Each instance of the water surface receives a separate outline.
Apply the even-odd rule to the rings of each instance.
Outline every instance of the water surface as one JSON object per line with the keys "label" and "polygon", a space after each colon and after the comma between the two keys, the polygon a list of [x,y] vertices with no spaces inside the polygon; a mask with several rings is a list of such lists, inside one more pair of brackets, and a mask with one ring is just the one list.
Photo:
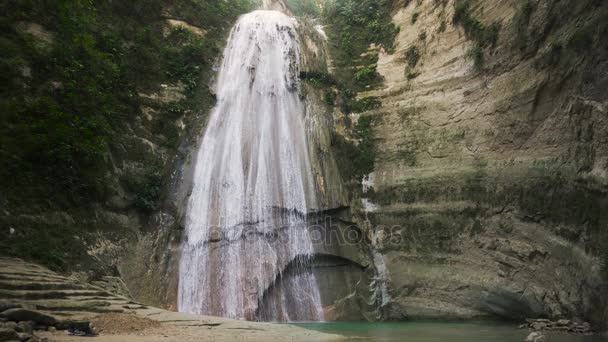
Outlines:
{"label": "water surface", "polygon": [[[398,341],[419,342],[441,342],[445,341],[454,342],[523,342],[530,332],[525,329],[519,329],[515,326],[510,324],[485,322],[471,323],[412,322],[398,323],[382,323],[350,322],[348,323],[300,323],[295,325],[305,328],[333,334],[339,334],[351,338],[359,337],[368,340],[388,342]],[[545,332],[547,342],[604,342],[608,340],[599,336],[589,336],[552,332]]]}

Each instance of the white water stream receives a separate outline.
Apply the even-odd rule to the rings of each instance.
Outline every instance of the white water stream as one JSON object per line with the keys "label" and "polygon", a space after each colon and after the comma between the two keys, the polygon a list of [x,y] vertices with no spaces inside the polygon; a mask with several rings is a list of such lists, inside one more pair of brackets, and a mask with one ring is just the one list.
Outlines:
{"label": "white water stream", "polygon": [[[306,264],[314,252],[307,226],[306,214],[316,209],[315,187],[308,155],[304,106],[298,95],[299,51],[295,20],[278,11],[255,11],[241,17],[231,33],[218,78],[217,104],[211,115],[197,156],[193,188],[186,215],[186,231],[180,264],[178,304],[179,311],[243,319],[265,319],[291,321],[314,321],[323,319],[318,287],[314,276]],[[295,271],[290,277],[280,275],[288,266]],[[265,298],[274,285],[273,298]]]}

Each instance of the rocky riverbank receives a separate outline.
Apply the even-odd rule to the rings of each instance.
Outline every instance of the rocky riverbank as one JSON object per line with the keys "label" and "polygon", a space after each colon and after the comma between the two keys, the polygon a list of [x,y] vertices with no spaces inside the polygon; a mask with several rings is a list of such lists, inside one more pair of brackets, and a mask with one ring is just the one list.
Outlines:
{"label": "rocky riverbank", "polygon": [[283,339],[291,341],[323,341],[340,340],[341,336],[321,333],[289,325],[240,321],[174,312],[142,305],[126,297],[113,294],[99,286],[79,282],[75,279],[60,275],[41,266],[25,262],[19,259],[0,258],[0,341],[79,341],[95,334],[95,341],[198,341],[202,340],[225,341],[233,340],[264,341]]}
{"label": "rocky riverbank", "polygon": [[559,331],[580,334],[591,335],[595,332],[592,329],[591,324],[587,322],[583,322],[579,320],[575,320],[561,319],[554,321],[547,319],[527,319],[525,324],[520,325],[519,328],[523,329],[527,328],[536,331]]}

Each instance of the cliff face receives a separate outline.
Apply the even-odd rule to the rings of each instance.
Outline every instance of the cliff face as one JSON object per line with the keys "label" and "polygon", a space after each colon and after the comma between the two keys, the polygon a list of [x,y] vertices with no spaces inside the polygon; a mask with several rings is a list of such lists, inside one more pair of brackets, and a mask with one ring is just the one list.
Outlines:
{"label": "cliff face", "polygon": [[[338,14],[324,17],[328,37],[312,23],[302,21],[299,29],[303,55],[301,95],[306,101],[309,149],[324,215],[333,222],[319,222],[327,232],[362,234],[363,239],[341,245],[321,245],[314,260],[328,319],[475,318],[573,317],[599,322],[606,318],[607,288],[605,265],[608,260],[608,61],[608,4],[595,0],[464,1],[344,0],[326,2],[325,11],[339,4]],[[174,308],[183,213],[191,185],[192,160],[207,112],[213,104],[213,69],[229,29],[238,15],[252,8],[251,0],[223,2],[161,1],[99,2],[96,8],[31,8],[29,1],[3,8],[0,24],[9,34],[2,43],[2,127],[0,155],[11,164],[1,169],[0,230],[2,253],[38,261],[59,270],[81,272],[86,281],[122,277],[134,297],[149,304]],[[265,1],[268,6],[284,6],[282,1]],[[71,40],[79,43],[77,50],[68,50]],[[346,17],[353,22],[341,27]]]}
{"label": "cliff face", "polygon": [[371,249],[380,252],[389,272],[385,278],[390,290],[390,317],[429,318],[500,317],[510,319],[529,317],[575,317],[601,322],[606,301],[606,281],[599,256],[605,255],[608,217],[608,128],[607,59],[608,7],[599,1],[471,1],[401,1],[393,5],[392,20],[400,29],[392,52],[380,51],[376,70],[383,78],[381,84],[358,93],[359,99],[375,99],[381,106],[361,114],[371,119],[375,153],[374,170],[365,183],[370,187],[362,196],[369,205],[364,211],[370,223]]}
{"label": "cliff face", "polygon": [[258,5],[256,1],[240,0],[206,2],[188,1],[136,1],[127,2],[97,1],[44,2],[40,1],[15,1],[3,3],[0,24],[3,30],[1,66],[3,71],[0,106],[1,144],[0,246],[1,253],[38,262],[63,272],[76,272],[83,280],[96,281],[108,276],[122,277],[135,297],[152,304],[167,305],[175,301],[167,294],[177,281],[171,274],[181,234],[180,213],[186,190],[177,181],[187,169],[189,151],[195,148],[208,111],[215,101],[211,88],[214,65],[225,43],[228,31],[238,16]]}

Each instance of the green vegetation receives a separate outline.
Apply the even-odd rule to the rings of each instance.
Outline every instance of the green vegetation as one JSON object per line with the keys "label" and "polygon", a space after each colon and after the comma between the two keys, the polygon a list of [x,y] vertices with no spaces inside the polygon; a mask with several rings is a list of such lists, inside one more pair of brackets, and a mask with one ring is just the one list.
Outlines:
{"label": "green vegetation", "polygon": [[522,0],[518,11],[514,18],[514,24],[516,28],[517,34],[517,43],[520,49],[524,49],[526,47],[528,39],[528,27],[530,19],[535,8],[534,3],[530,0]]}
{"label": "green vegetation", "polygon": [[412,46],[406,51],[405,56],[406,59],[408,63],[409,67],[413,68],[417,65],[420,58],[420,54],[418,49],[416,46]]}
{"label": "green vegetation", "polygon": [[455,4],[455,11],[453,19],[454,24],[462,26],[468,38],[475,41],[475,45],[470,52],[469,55],[474,59],[476,68],[480,70],[483,66],[483,49],[490,47],[492,48],[496,46],[500,29],[500,23],[493,23],[489,26],[482,23],[472,15],[471,4],[470,0],[457,0]]}
{"label": "green vegetation", "polygon": [[[337,91],[326,96],[326,103],[338,104],[343,113],[362,113],[380,107],[380,101],[376,98],[357,99],[356,95],[358,91],[366,90],[382,80],[376,69],[378,58],[378,47],[382,47],[390,52],[394,50],[394,40],[399,30],[391,22],[392,0],[328,0],[323,9],[322,18],[325,24],[335,68],[335,87]],[[360,182],[363,176],[373,171],[375,153],[371,128],[372,123],[371,116],[363,115],[352,129],[352,140],[348,140],[341,136],[335,134],[332,144],[343,178],[348,181]],[[369,49],[374,44],[376,49]]]}
{"label": "green vegetation", "polygon": [[532,13],[534,9],[534,3],[530,0],[522,0],[521,10],[522,16],[523,17],[525,22],[527,23],[531,17]]}
{"label": "green vegetation", "polygon": [[544,65],[552,67],[558,65],[560,62],[564,48],[560,41],[555,41],[550,44],[549,50],[541,56],[540,61]]}
{"label": "green vegetation", "polygon": [[406,147],[400,147],[399,151],[398,152],[399,157],[405,164],[406,165],[410,167],[415,167],[418,163],[417,156],[417,152],[414,147],[408,146]]}
{"label": "green vegetation", "polygon": [[448,0],[434,0],[434,5],[437,7],[441,6],[445,7],[447,4]]}
{"label": "green vegetation", "polygon": [[341,170],[344,179],[355,179],[359,181],[365,176],[373,171],[376,154],[374,144],[374,140],[372,128],[373,120],[371,116],[361,116],[358,121],[353,130],[356,143],[346,141],[342,136],[334,135],[333,143],[336,148],[336,155],[339,165],[346,165],[349,167],[342,167]]}
{"label": "green vegetation", "polygon": [[419,17],[419,14],[421,13],[416,12],[414,13],[413,14],[411,19],[411,23],[414,24],[416,23]]}
{"label": "green vegetation", "polygon": [[445,32],[445,31],[447,27],[447,25],[445,21],[442,21],[438,29],[438,32],[441,33]]}
{"label": "green vegetation", "polygon": [[47,4],[46,10],[53,16],[54,42],[46,42],[43,47],[32,35],[19,31],[14,24],[20,19],[20,11],[3,9],[2,13],[15,16],[1,19],[4,32],[9,32],[5,44],[15,46],[9,50],[4,49],[1,61],[3,71],[14,70],[4,77],[0,106],[2,114],[2,146],[0,157],[7,162],[6,168],[2,168],[2,178],[10,177],[15,185],[25,186],[42,182],[55,190],[81,196],[100,194],[103,185],[100,170],[113,126],[119,124],[124,118],[124,114],[134,110],[135,106],[133,99],[134,87],[126,81],[126,71],[122,67],[122,51],[116,35],[112,32],[94,33],[91,26],[98,25],[98,14],[90,1],[58,1]]}
{"label": "green vegetation", "polygon": [[[550,9],[547,16],[546,24],[540,28],[529,29],[525,32],[524,41],[519,43],[523,57],[537,57],[535,65],[539,68],[551,68],[555,76],[564,80],[572,75],[573,70],[581,74],[580,82],[591,83],[597,80],[597,68],[607,47],[605,38],[608,34],[608,7],[590,0],[576,3],[578,7],[572,8],[564,3],[557,2]],[[562,29],[562,21],[567,20],[563,16],[566,11],[571,18],[575,18],[590,5],[597,6],[592,8],[594,15],[583,21],[576,22],[576,26],[569,24],[566,34],[554,35],[549,41],[548,47],[543,49],[545,45],[547,34],[550,30]],[[519,13],[526,13],[523,6]],[[521,18],[524,14],[518,14],[517,18]],[[514,25],[519,22],[514,21]]]}
{"label": "green vegetation", "polygon": [[577,51],[581,52],[589,50],[593,45],[593,35],[594,27],[586,26],[576,31],[572,35],[568,40],[567,46],[571,49]]}
{"label": "green vegetation", "polygon": [[167,38],[167,44],[162,48],[163,59],[165,63],[164,67],[166,75],[169,79],[176,81],[180,81],[186,85],[186,89],[190,92],[197,88],[200,81],[202,69],[205,63],[213,63],[208,58],[211,56],[216,56],[219,51],[212,51],[216,48],[210,45],[205,38],[201,37],[182,27],[177,27],[172,29]]}
{"label": "green vegetation", "polygon": [[421,73],[415,72],[408,72],[406,76],[407,79],[410,80],[417,78],[420,74]]}
{"label": "green vegetation", "polygon": [[484,232],[484,229],[482,225],[481,224],[480,220],[476,218],[473,223],[470,234],[471,237],[478,235]]}
{"label": "green vegetation", "polygon": [[[165,39],[159,21],[163,2],[159,0],[118,2],[82,0],[72,1],[31,1],[21,0],[0,6],[1,11],[0,25],[6,34],[1,41],[2,99],[0,103],[2,124],[0,157],[7,162],[0,176],[4,179],[11,178],[11,186],[25,188],[42,197],[61,189],[63,203],[80,203],[79,198],[101,198],[106,193],[104,175],[107,164],[106,156],[124,133],[124,127],[139,114],[138,90],[152,90],[163,82],[182,82],[192,96],[198,91],[203,69],[208,68],[219,51],[217,42],[210,41],[224,35],[218,29],[203,38],[183,29],[176,29]],[[215,2],[182,1],[181,6],[188,10],[187,16],[194,18],[214,17],[216,24],[221,12],[226,19],[232,20],[249,6],[249,1]],[[49,33],[38,38],[18,26],[20,22],[32,22],[42,25]],[[163,113],[176,114],[164,109]]]}
{"label": "green vegetation", "polygon": [[333,90],[336,85],[336,81],[334,80],[332,76],[326,73],[308,72],[300,72],[300,79],[316,88],[324,89],[323,96],[323,100],[326,104],[330,106],[334,106],[336,102],[336,95]]}
{"label": "green vegetation", "polygon": [[315,0],[287,0],[286,3],[289,8],[293,11],[294,15],[298,16],[319,17],[320,15],[320,10],[319,6]]}
{"label": "green vegetation", "polygon": [[304,81],[308,82],[314,86],[330,86],[335,85],[336,81],[334,80],[332,76],[327,73],[309,72],[300,72],[300,79]]}
{"label": "green vegetation", "polygon": [[[392,1],[388,0],[365,0],[361,1],[349,0],[331,0],[326,3],[322,14],[324,22],[328,24],[326,28],[328,35],[333,58],[338,69],[336,77],[343,88],[358,90],[362,89],[376,81],[379,77],[368,77],[371,75],[360,75],[359,79],[355,78],[359,71],[352,68],[353,63],[368,68],[377,61],[377,53],[374,53],[361,61],[360,56],[366,53],[371,44],[380,45],[392,52],[394,39],[399,30],[391,23],[390,16]],[[365,82],[361,82],[361,76],[365,76]]]}
{"label": "green vegetation", "polygon": [[479,71],[483,68],[484,60],[484,54],[483,50],[480,45],[474,45],[467,53],[468,56],[474,61],[474,65],[475,69]]}
{"label": "green vegetation", "polygon": [[371,66],[368,66],[364,67],[355,74],[355,80],[358,82],[365,84],[369,84],[369,82],[374,80],[377,76],[377,74],[375,66],[369,67]]}
{"label": "green vegetation", "polygon": [[15,225],[16,229],[14,235],[10,236],[4,236],[0,242],[0,246],[4,254],[18,256],[27,260],[33,260],[42,262],[51,269],[57,271],[65,271],[71,266],[83,263],[87,258],[86,250],[83,242],[80,238],[82,235],[82,228],[65,224],[39,223]]}
{"label": "green vegetation", "polygon": [[324,101],[327,105],[332,106],[335,104],[335,96],[332,90],[326,90],[324,93],[324,98],[323,96]]}
{"label": "green vegetation", "polygon": [[355,128],[356,137],[359,139],[358,148],[360,152],[353,161],[353,166],[357,176],[363,176],[372,172],[375,159],[375,150],[373,140],[372,121],[372,117],[368,116],[361,116],[359,119]]}
{"label": "green vegetation", "polygon": [[134,199],[134,203],[135,207],[147,213],[150,213],[157,209],[158,201],[161,196],[163,181],[163,175],[161,166],[157,164],[143,170],[138,170],[129,175],[125,176],[123,181],[126,185],[126,189],[135,194]]}
{"label": "green vegetation", "polygon": [[[0,158],[4,161],[0,173],[4,209],[19,217],[14,213],[68,211],[76,222],[58,225],[21,222],[7,216],[0,216],[0,226],[15,226],[19,239],[11,239],[3,229],[0,233],[1,248],[9,254],[36,260],[59,269],[86,258],[86,253],[78,248],[66,252],[65,246],[85,246],[74,237],[83,239],[98,228],[91,225],[85,214],[93,206],[103,205],[117,193],[118,175],[126,172],[123,166],[128,165],[129,175],[119,179],[125,191],[126,209],[136,209],[144,215],[159,207],[167,169],[185,133],[175,126],[178,119],[188,120],[187,113],[206,111],[215,101],[205,85],[213,62],[221,50],[227,32],[238,15],[251,9],[253,0],[210,1],[186,0],[177,2],[169,9],[171,16],[195,24],[204,24],[204,36],[179,27],[167,32],[162,14],[167,2],[160,0],[104,1],[82,0],[16,0],[0,4],[0,26],[3,32],[0,42]],[[184,85],[186,99],[165,104],[141,98],[137,93],[156,93],[162,90],[161,84]],[[144,146],[143,139],[165,148],[164,157]],[[142,120],[142,107],[151,108],[150,124]],[[116,228],[114,224],[100,228]]]}

